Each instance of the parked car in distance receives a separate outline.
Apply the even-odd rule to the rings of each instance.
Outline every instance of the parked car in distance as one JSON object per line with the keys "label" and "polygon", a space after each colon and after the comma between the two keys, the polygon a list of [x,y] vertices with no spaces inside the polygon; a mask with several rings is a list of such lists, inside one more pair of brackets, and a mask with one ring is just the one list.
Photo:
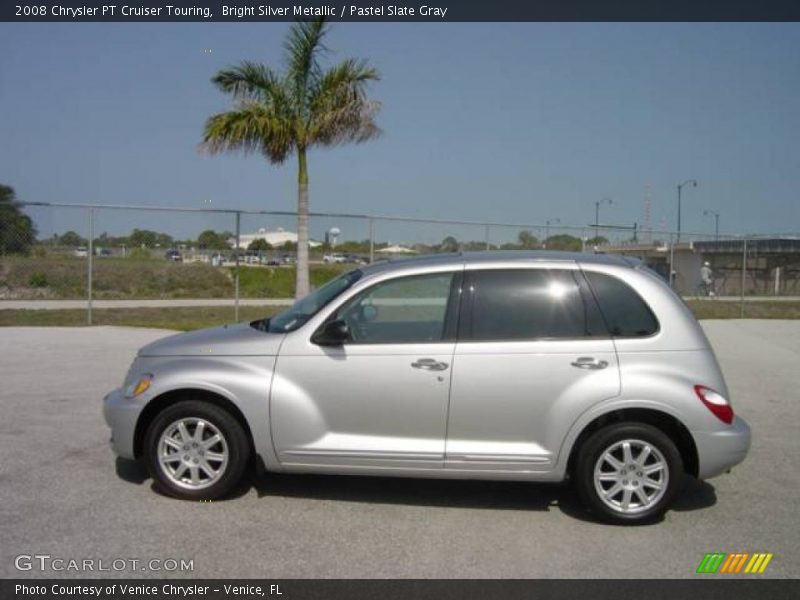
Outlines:
{"label": "parked car in distance", "polygon": [[347,262],[345,255],[341,254],[327,254],[323,256],[323,262],[327,264],[341,264]]}
{"label": "parked car in distance", "polygon": [[168,261],[175,262],[182,262],[183,260],[182,254],[176,249],[170,249],[165,252],[165,257]]}
{"label": "parked car in distance", "polygon": [[84,246],[80,246],[75,248],[73,252],[75,257],[88,257],[88,248]]}
{"label": "parked car in distance", "polygon": [[344,262],[350,264],[364,265],[368,264],[368,260],[366,258],[353,254],[344,254]]}
{"label": "parked car in distance", "polygon": [[544,251],[453,254],[379,263],[355,269],[333,280],[272,318],[170,336],[141,348],[121,386],[104,397],[104,415],[112,431],[112,447],[120,457],[144,459],[157,486],[174,497],[199,500],[223,497],[237,484],[251,458],[269,472],[318,473],[571,482],[585,505],[601,518],[624,524],[658,519],[679,492],[684,475],[704,479],[723,474],[744,459],[750,444],[750,427],[732,411],[730,395],[709,342],[691,312],[662,279],[636,261],[624,257]]}

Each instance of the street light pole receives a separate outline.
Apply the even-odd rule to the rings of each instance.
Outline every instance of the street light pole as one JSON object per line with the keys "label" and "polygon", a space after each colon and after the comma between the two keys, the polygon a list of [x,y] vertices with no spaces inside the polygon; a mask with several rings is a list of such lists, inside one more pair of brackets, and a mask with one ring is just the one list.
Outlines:
{"label": "street light pole", "polygon": [[599,208],[601,204],[605,203],[612,204],[613,202],[611,198],[603,198],[603,199],[595,202],[595,238],[599,237]]}
{"label": "street light pole", "polygon": [[690,179],[685,181],[677,186],[678,205],[677,216],[677,237],[676,242],[680,242],[681,226],[681,196],[682,188],[688,184],[692,184],[692,187],[697,187],[698,184],[696,180]]}
{"label": "street light pole", "polygon": [[703,216],[710,216],[708,215],[714,216],[715,220],[715,240],[719,241],[719,223],[720,213],[707,209],[703,211]]}
{"label": "street light pole", "polygon": [[543,248],[545,248],[546,250],[547,245],[547,241],[549,238],[549,232],[551,223],[560,223],[560,219],[556,218],[557,219],[547,220],[546,223],[545,234],[545,238],[543,241]]}

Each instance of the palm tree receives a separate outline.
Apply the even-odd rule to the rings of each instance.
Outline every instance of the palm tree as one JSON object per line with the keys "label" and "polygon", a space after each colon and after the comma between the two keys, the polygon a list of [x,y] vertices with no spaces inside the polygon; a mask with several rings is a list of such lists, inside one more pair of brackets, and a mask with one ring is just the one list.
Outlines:
{"label": "palm tree", "polygon": [[367,84],[380,79],[378,72],[364,60],[347,59],[326,70],[319,65],[318,57],[327,50],[322,42],[327,30],[324,19],[293,24],[285,43],[285,70],[281,75],[266,65],[246,61],[236,66],[221,70],[211,80],[222,91],[231,95],[234,103],[233,110],[211,116],[206,122],[201,149],[213,154],[231,151],[259,152],[272,164],[280,164],[296,152],[298,163],[297,229],[298,233],[296,297],[301,297],[309,293],[308,244],[308,214],[309,210],[307,152],[312,146],[328,147],[351,142],[360,143],[376,137],[381,132],[373,120],[381,104],[366,98]]}

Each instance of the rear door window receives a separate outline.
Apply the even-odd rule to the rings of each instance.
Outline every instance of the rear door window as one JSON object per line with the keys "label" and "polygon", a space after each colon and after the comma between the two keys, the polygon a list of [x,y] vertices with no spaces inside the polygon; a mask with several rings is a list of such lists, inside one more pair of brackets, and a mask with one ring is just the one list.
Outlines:
{"label": "rear door window", "polygon": [[592,337],[607,337],[608,333],[592,296],[579,271],[560,269],[503,269],[472,271],[469,287],[471,298],[467,304],[469,315],[464,321],[459,339],[482,341],[557,339],[570,339]]}

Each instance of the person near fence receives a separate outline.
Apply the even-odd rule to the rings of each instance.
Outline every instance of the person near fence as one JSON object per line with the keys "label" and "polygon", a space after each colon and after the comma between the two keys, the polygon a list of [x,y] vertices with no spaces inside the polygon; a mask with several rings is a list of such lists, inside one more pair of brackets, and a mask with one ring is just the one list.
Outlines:
{"label": "person near fence", "polygon": [[710,264],[707,260],[701,267],[700,272],[701,285],[705,295],[710,296],[715,296],[713,272],[711,268]]}

